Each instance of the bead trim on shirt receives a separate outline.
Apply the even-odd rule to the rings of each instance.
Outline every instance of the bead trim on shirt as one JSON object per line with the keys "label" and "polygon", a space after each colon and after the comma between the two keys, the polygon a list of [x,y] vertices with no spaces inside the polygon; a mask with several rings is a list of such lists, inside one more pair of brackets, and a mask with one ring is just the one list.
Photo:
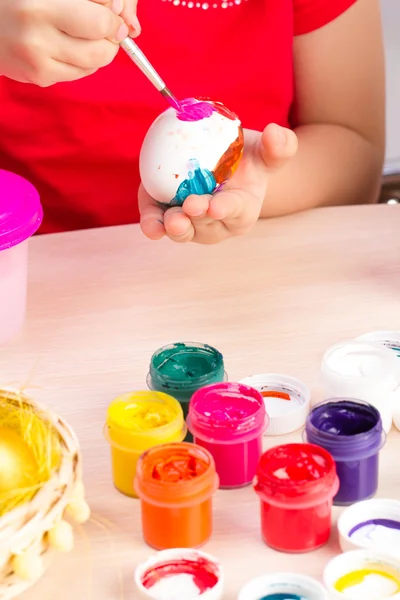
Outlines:
{"label": "bead trim on shirt", "polygon": [[163,2],[167,2],[171,3],[175,6],[181,6],[189,8],[194,8],[206,10],[210,8],[221,8],[225,9],[237,6],[249,0],[238,0],[228,1],[224,0],[220,3],[212,2],[214,3],[202,2],[195,2],[192,0],[162,0]]}

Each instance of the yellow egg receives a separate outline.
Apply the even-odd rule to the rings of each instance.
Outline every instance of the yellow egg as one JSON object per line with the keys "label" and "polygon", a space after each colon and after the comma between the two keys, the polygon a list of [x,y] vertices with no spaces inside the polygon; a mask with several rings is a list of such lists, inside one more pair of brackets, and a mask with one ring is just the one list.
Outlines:
{"label": "yellow egg", "polygon": [[27,444],[16,431],[4,427],[0,427],[0,494],[4,494],[11,491],[31,486],[35,484],[35,474],[37,470],[37,464],[32,452]]}

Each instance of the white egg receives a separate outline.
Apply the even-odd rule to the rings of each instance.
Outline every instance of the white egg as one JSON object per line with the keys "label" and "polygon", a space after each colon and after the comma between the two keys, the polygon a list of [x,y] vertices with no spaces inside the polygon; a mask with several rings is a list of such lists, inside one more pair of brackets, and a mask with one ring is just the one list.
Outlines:
{"label": "white egg", "polygon": [[181,103],[182,110],[177,112],[172,107],[160,115],[149,128],[141,149],[139,165],[142,183],[147,192],[160,203],[171,205],[181,205],[189,194],[206,194],[215,192],[233,175],[243,154],[243,133],[240,120],[220,103],[190,99]]}

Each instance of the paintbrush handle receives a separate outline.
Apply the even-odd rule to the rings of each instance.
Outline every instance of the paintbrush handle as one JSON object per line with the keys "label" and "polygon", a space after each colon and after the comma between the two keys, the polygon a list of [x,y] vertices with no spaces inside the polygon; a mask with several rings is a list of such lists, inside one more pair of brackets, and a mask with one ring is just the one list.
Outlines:
{"label": "paintbrush handle", "polygon": [[164,82],[143,53],[132,39],[127,37],[120,45],[136,65],[154,86],[158,91],[162,92],[166,87]]}

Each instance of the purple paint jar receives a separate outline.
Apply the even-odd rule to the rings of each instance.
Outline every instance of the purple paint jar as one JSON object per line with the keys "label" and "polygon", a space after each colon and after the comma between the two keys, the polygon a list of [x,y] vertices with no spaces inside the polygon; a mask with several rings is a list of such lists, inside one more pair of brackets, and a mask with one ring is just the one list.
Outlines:
{"label": "purple paint jar", "polygon": [[373,406],[365,402],[351,399],[334,398],[325,401],[315,406],[308,415],[306,423],[305,435],[307,442],[318,445],[329,451],[335,460],[340,484],[339,490],[334,498],[334,505],[347,505],[370,498],[376,493],[378,485],[379,452],[385,442],[385,436],[379,411]]}

